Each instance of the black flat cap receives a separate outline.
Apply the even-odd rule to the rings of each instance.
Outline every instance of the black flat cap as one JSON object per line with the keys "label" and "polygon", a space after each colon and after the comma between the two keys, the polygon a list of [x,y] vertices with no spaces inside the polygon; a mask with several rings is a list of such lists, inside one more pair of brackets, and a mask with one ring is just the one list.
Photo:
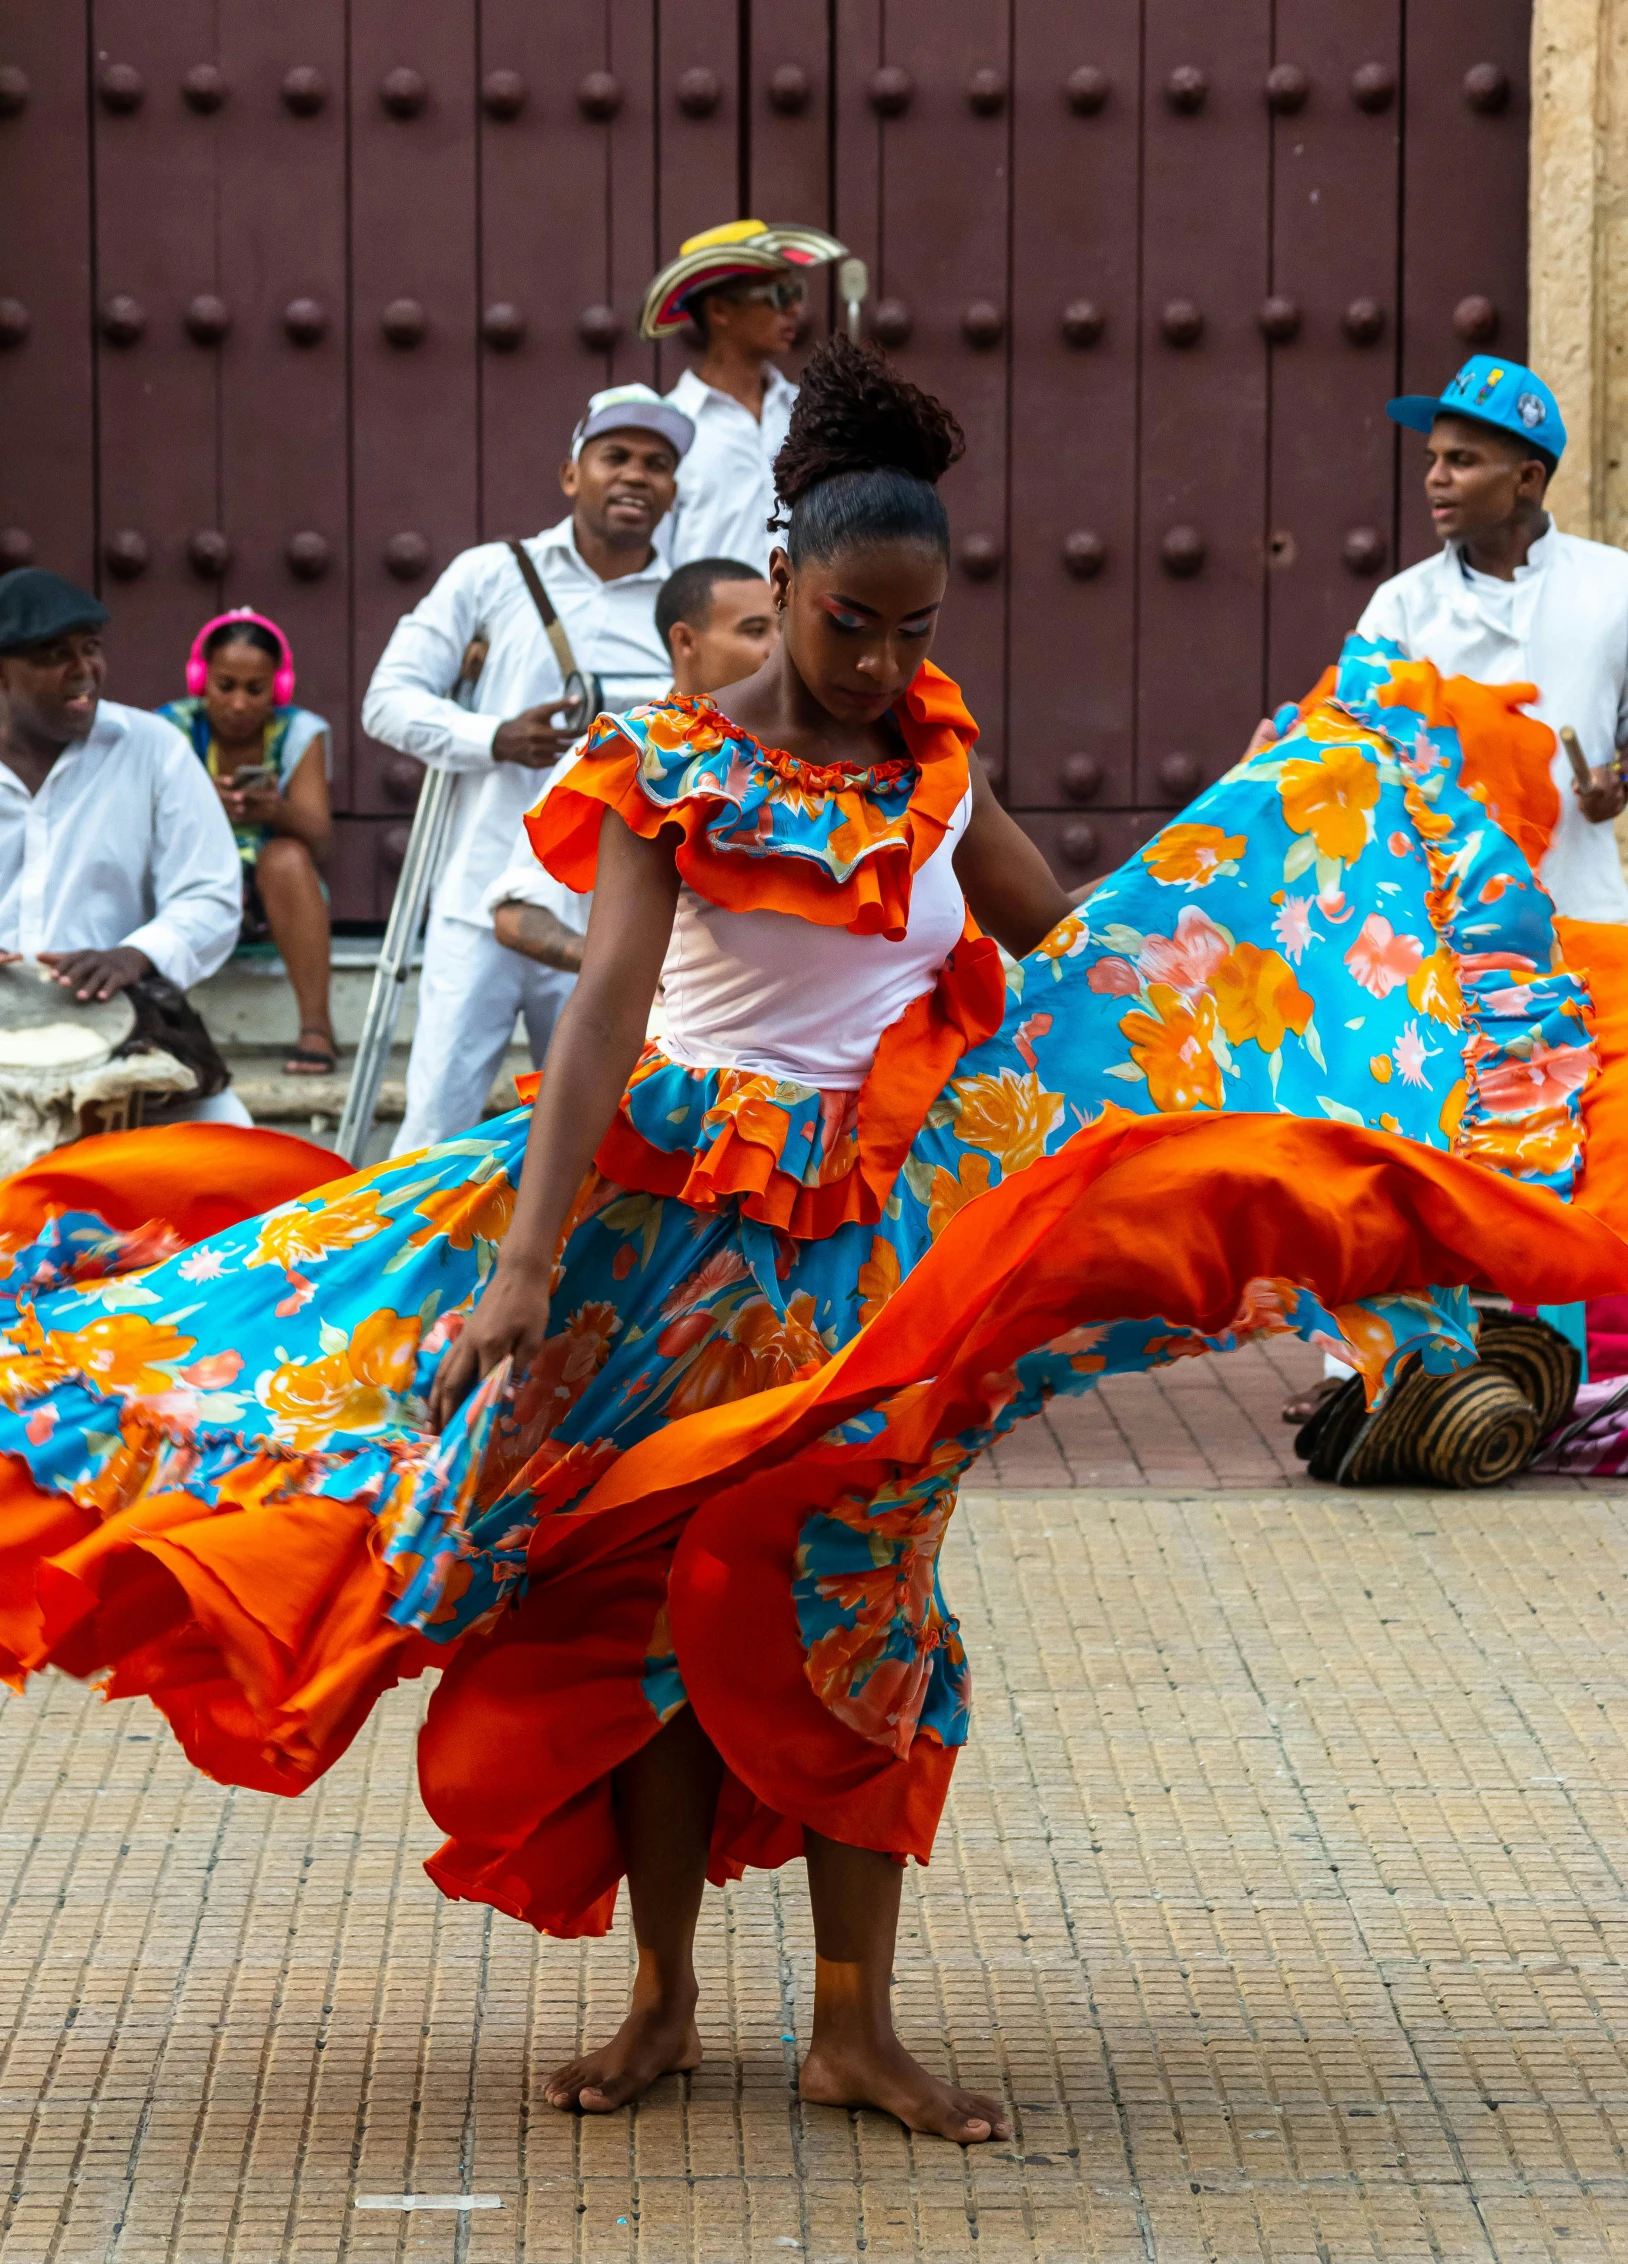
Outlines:
{"label": "black flat cap", "polygon": [[25,566],[0,575],[0,656],[48,642],[72,630],[98,628],[111,619],[108,611],[95,596],[53,572]]}

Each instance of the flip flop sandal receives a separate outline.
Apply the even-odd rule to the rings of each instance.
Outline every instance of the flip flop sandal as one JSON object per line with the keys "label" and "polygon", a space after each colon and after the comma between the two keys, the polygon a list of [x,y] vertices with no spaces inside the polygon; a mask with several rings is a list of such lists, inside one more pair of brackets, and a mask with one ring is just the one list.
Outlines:
{"label": "flip flop sandal", "polygon": [[1282,1420],[1297,1427],[1305,1427],[1342,1387],[1348,1378],[1327,1377],[1288,1401],[1282,1409]]}
{"label": "flip flop sandal", "polygon": [[[301,1043],[291,1050],[285,1061],[285,1073],[303,1075],[333,1075],[337,1068],[337,1053],[331,1039],[318,1047],[308,1047]],[[316,1033],[316,1026],[308,1026],[301,1029],[299,1035],[302,1041],[308,1034]]]}

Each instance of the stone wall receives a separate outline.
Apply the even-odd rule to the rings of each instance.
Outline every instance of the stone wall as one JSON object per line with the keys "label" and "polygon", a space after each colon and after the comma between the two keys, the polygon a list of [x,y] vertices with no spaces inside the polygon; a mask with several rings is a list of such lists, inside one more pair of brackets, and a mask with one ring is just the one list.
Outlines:
{"label": "stone wall", "polygon": [[1530,197],[1530,362],[1554,385],[1570,435],[1566,456],[1549,495],[1555,518],[1567,530],[1628,546],[1628,129],[1628,0],[1536,0],[1533,26]]}

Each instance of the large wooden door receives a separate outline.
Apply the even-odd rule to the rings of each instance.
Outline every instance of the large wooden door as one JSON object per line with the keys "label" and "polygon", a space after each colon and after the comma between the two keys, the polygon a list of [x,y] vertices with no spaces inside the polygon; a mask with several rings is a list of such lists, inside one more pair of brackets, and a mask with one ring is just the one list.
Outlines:
{"label": "large wooden door", "polygon": [[288,626],[305,699],[335,724],[338,918],[375,922],[387,906],[419,774],[365,739],[356,720],[363,685],[394,621],[464,544],[551,523],[571,425],[593,387],[624,378],[671,384],[684,355],[640,346],[632,330],[645,281],[686,233],[744,211],[832,226],[870,264],[872,332],[960,415],[970,447],[946,483],[955,553],[939,656],[969,691],[990,775],[1068,880],[1109,867],[1237,755],[1258,713],[1316,677],[1380,575],[1428,548],[1416,445],[1383,418],[1390,392],[1436,388],[1476,346],[1524,351],[1527,0],[1233,0],[722,0],[282,0],[98,0],[70,12],[15,4],[0,29],[0,567],[34,559],[98,584],[114,610],[111,690],[141,704],[175,695],[197,624],[227,603],[252,602]]}

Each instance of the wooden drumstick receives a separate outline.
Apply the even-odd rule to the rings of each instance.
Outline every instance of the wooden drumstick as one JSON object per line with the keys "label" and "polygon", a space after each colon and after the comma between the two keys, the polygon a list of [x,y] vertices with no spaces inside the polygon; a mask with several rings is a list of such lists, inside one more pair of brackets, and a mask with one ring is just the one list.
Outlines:
{"label": "wooden drumstick", "polygon": [[1569,725],[1560,726],[1559,737],[1569,760],[1577,788],[1581,792],[1587,792],[1593,784],[1592,772],[1582,749],[1575,730]]}

